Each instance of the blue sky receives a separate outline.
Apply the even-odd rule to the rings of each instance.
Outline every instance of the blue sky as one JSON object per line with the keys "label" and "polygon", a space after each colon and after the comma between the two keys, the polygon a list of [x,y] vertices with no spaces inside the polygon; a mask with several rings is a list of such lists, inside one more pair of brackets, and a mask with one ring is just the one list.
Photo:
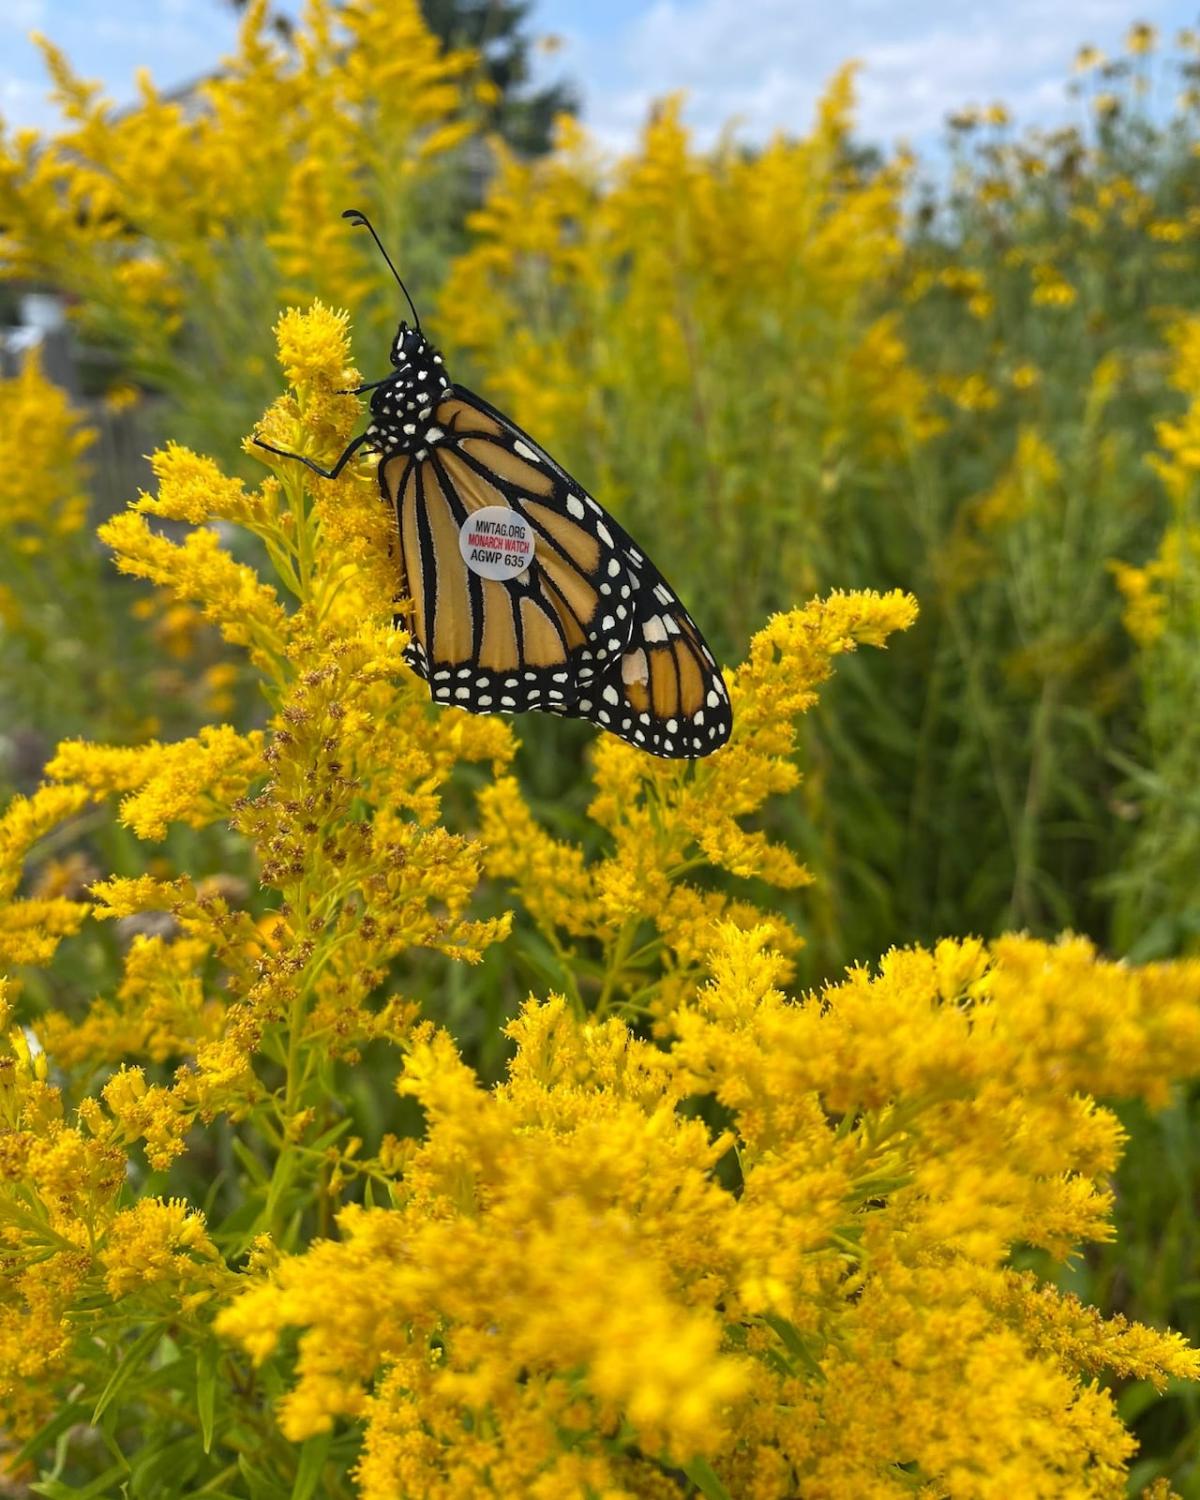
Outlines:
{"label": "blue sky", "polygon": [[[1023,122],[1054,124],[1077,110],[1063,90],[1071,58],[1082,41],[1115,52],[1131,20],[1147,20],[1168,31],[1195,21],[1199,0],[992,0],[836,0],[595,0],[534,0],[531,30],[561,38],[563,46],[540,66],[574,78],[582,89],[585,118],[602,143],[617,150],[631,143],[652,99],[679,88],[688,91],[690,120],[705,139],[734,117],[746,138],[759,139],[776,129],[805,128],[823,83],[844,59],[863,62],[860,120],[863,135],[887,145],[903,138],[921,147],[936,136],[946,111],[970,102],[1006,101]],[[184,82],[215,66],[234,40],[233,15],[217,0],[0,0],[0,112],[11,125],[51,124],[40,61],[26,37],[36,27],[60,43],[83,75],[100,79],[118,101],[131,97],[135,69],[146,65],[162,87]]]}

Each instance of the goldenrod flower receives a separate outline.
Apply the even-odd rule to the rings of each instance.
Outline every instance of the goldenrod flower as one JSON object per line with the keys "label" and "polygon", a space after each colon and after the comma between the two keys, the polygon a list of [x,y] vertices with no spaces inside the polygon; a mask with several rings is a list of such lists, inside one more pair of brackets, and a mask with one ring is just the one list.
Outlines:
{"label": "goldenrod flower", "polygon": [[[1100,515],[1146,517],[1117,403],[1152,390],[1159,355],[1132,345],[1101,295],[1118,239],[1149,300],[1200,222],[1120,162],[1121,128],[1009,141],[1003,105],[962,115],[953,171],[960,237],[951,253],[934,210],[909,234],[910,156],[870,165],[854,147],[853,69],[835,76],[804,136],[700,151],[670,99],[614,168],[570,119],[543,160],[497,154],[484,198],[434,307],[445,180],[493,96],[474,54],[440,47],[413,0],[314,1],[286,45],[254,0],[230,65],[184,108],[141,80],[138,106],[117,116],[47,48],[67,130],[0,139],[0,273],[61,284],[142,386],[175,396],[149,489],[101,529],[120,569],[152,584],[136,607],[175,685],[214,721],[58,744],[39,790],[0,809],[0,963],[21,971],[0,981],[0,1429],[85,1489],[430,1496],[792,1496],[1117,1497],[1135,1449],[1109,1382],[1196,1380],[1200,1358],[1178,1335],[1100,1313],[1059,1288],[1059,1267],[1114,1237],[1113,1180],[1126,1140],[1113,1100],[1159,1108],[1200,1072],[1200,962],[1113,963],[1085,938],[955,938],[867,955],[810,994],[796,987],[802,932],[846,924],[811,872],[862,859],[826,817],[800,851],[781,831],[823,803],[849,758],[804,753],[830,726],[803,721],[845,656],[913,627],[918,605],[907,592],[830,591],[853,547],[863,578],[911,531],[936,581],[926,642],[953,635],[970,695],[1037,693],[1030,738],[1056,752],[1054,717],[1073,715],[1101,631],[1061,623]],[[510,721],[435,707],[405,662],[395,524],[368,454],[327,483],[241,434],[328,462],[362,426],[358,367],[379,374],[396,313],[368,246],[336,217],[351,179],[405,265],[419,224],[422,312],[441,317],[489,390],[647,533],[693,548],[695,607],[721,611],[735,732],[700,764],[665,763],[603,736],[586,757],[587,808],[548,806],[524,778]],[[1151,732],[1180,740],[1179,772],[1138,781],[1136,814],[1163,848],[1164,807],[1187,809],[1195,769],[1177,692],[1200,660],[1200,323],[1154,304],[1172,322],[1170,379],[1182,398],[1155,429],[1167,522],[1156,542],[1114,567]],[[79,462],[88,437],[33,363],[0,391],[14,431],[45,457],[0,491],[0,532],[17,564],[80,527]],[[1025,864],[1046,773],[1019,764],[1010,832]],[[879,549],[857,505],[878,486],[899,514]],[[1001,658],[982,655],[982,629],[1001,607],[1014,635]],[[0,589],[0,621],[37,625],[38,601]],[[1069,415],[1056,371],[1094,343]],[[890,748],[898,720],[878,693],[860,711]],[[384,1068],[399,1081],[395,1116],[364,1092]],[[981,869],[998,856],[982,823],[960,833]],[[990,746],[1000,786],[1019,747],[999,732]],[[752,563],[775,614],[737,583]]]}
{"label": "goldenrod flower", "polygon": [[83,526],[87,513],[82,456],[96,441],[95,430],[81,425],[61,388],[45,378],[37,350],[27,353],[18,376],[0,381],[0,545],[31,556]]}
{"label": "goldenrod flower", "polygon": [[1104,65],[1106,61],[1104,54],[1097,48],[1091,45],[1085,45],[1078,50],[1074,62],[1074,68],[1076,72],[1089,72],[1094,71]]}
{"label": "goldenrod flower", "polygon": [[47,964],[63,938],[76,933],[88,915],[88,904],[60,896],[32,895],[26,899],[16,899],[26,857],[37,841],[80,810],[88,800],[86,790],[76,787],[43,786],[29,798],[15,797],[0,817],[0,963],[11,966]]}
{"label": "goldenrod flower", "polygon": [[1144,22],[1133,24],[1126,35],[1125,42],[1126,49],[1131,55],[1142,56],[1153,51],[1157,45],[1158,39],[1157,27]]}
{"label": "goldenrod flower", "polygon": [[[959,1473],[986,1449],[989,1468],[1029,1494],[1102,1463],[1118,1473],[1131,1448],[1110,1401],[1087,1382],[1100,1367],[1162,1383],[1200,1371],[1200,1358],[1177,1338],[1099,1316],[1003,1262],[1011,1244],[1040,1244],[1059,1256],[1081,1238],[1107,1235],[1108,1175],[1121,1148],[1119,1123],[1084,1094],[1109,1091],[1115,1070],[1154,1099],[1167,1072],[1200,1066],[1196,965],[1133,970],[1099,961],[1087,943],[971,942],[896,954],[799,1004],[778,989],[787,966],[757,932],[723,929],[710,984],[675,1011],[668,1051],[636,1039],[620,1022],[577,1021],[561,997],[529,1006],[509,1029],[519,1048],[505,1084],[485,1093],[442,1034],[425,1033],[410,1050],[400,1088],[422,1101],[430,1129],[405,1162],[395,1210],[344,1210],[340,1237],[254,1277],[217,1323],[261,1363],[289,1327],[300,1330],[296,1383],[284,1402],[283,1427],[296,1439],[324,1430],[339,1412],[367,1421],[360,1481],[369,1500],[405,1490],[439,1496],[498,1475],[514,1494],[568,1460],[552,1435],[569,1423],[572,1455],[601,1487],[635,1483],[637,1457],[604,1439],[622,1423],[641,1451],[666,1451],[678,1467],[707,1454],[728,1492],[784,1496],[812,1486],[860,1494],[912,1457],[931,1478]],[[713,1093],[732,1125],[722,1134],[676,1112],[680,1097]],[[736,1145],[739,1192],[718,1187],[710,1166]],[[1135,1035],[1145,1063],[1133,1081],[1125,1071]],[[1006,1371],[999,1397],[983,1362]]]}

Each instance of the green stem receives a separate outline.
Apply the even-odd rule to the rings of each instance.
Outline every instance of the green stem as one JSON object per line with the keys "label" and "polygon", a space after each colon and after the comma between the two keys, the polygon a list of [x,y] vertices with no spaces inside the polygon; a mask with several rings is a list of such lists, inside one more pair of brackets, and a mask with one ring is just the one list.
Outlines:
{"label": "green stem", "polygon": [[608,1011],[612,995],[626,963],[638,925],[635,919],[627,919],[619,933],[606,971],[604,980],[594,1013],[595,1019],[602,1019]]}

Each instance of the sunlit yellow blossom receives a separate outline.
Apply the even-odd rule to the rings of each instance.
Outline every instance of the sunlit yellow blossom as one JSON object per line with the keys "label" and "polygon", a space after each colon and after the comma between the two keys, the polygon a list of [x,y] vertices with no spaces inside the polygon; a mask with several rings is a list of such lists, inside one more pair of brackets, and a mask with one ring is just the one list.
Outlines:
{"label": "sunlit yellow blossom", "polygon": [[1031,300],[1034,306],[1068,307],[1074,304],[1078,295],[1077,291],[1056,268],[1050,265],[1040,265],[1033,268],[1034,287]]}
{"label": "sunlit yellow blossom", "polygon": [[281,366],[287,383],[302,392],[313,386],[330,387],[340,383],[350,372],[348,361],[348,314],[327,309],[318,301],[307,312],[293,307],[281,316],[275,330]]}
{"label": "sunlit yellow blossom", "polygon": [[[807,884],[811,876],[791,851],[742,825],[774,794],[790,792],[800,779],[790,755],[796,739],[795,718],[815,703],[817,687],[831,674],[837,657],[861,644],[883,645],[890,634],[913,623],[917,607],[909,596],[837,595],[776,617],[753,638],[748,661],[729,678],[734,727],[729,745],[693,767],[657,760],[616,739],[604,738],[595,749],[595,793],[588,814],[612,838],[612,853],[588,863],[579,849],[555,840],[537,828],[511,780],[500,781],[479,796],[490,871],[512,881],[532,917],[556,950],[571,939],[597,939],[606,951],[601,1007],[641,990],[648,976],[642,965],[664,950],[672,980],[656,997],[656,1006],[668,1005],[689,970],[693,975],[703,954],[696,927],[712,936],[720,919],[762,914],[719,895],[705,896],[679,876],[701,865],[790,890]],[[781,946],[794,950],[799,942],[780,919]]]}
{"label": "sunlit yellow blossom", "polygon": [[1164,219],[1152,221],[1147,227],[1147,231],[1153,239],[1167,243],[1178,243],[1187,237],[1188,227],[1185,223],[1175,220]]}
{"label": "sunlit yellow blossom", "polygon": [[109,412],[116,414],[126,411],[137,405],[141,397],[141,393],[136,386],[128,383],[120,383],[109,387],[104,396],[104,405]]}
{"label": "sunlit yellow blossom", "polygon": [[105,1085],[102,1096],[114,1120],[119,1126],[126,1142],[144,1141],[148,1160],[156,1169],[166,1169],[183,1148],[183,1137],[190,1123],[190,1117],[180,1106],[173,1092],[160,1085],[147,1085],[142,1070],[121,1068]]}
{"label": "sunlit yellow blossom", "polygon": [[[986,1447],[989,1471],[1050,1500],[1047,1473],[1084,1476],[1099,1462],[1118,1476],[1131,1445],[1110,1404],[1086,1384],[1100,1367],[1161,1381],[1200,1372],[1200,1358],[1177,1338],[1103,1320],[1048,1285],[1005,1269],[1010,1245],[1041,1242],[1061,1256],[1079,1238],[1107,1233],[1105,1185],[1123,1138],[1115,1117],[1082,1096],[1125,1068],[1135,1036],[1145,1055],[1140,1084],[1155,1098],[1160,1077],[1200,1064],[1200,965],[1130,969],[1100,962],[1088,943],[970,942],[888,955],[875,976],[859,970],[818,1000],[788,1001],[777,986],[785,968],[757,933],[725,929],[710,984],[675,1012],[668,1051],[635,1039],[619,1022],[576,1021],[562,999],[527,1006],[510,1031],[519,1046],[505,1085],[485,1093],[442,1036],[426,1036],[411,1050],[400,1088],[423,1102],[430,1131],[404,1164],[395,1210],[344,1210],[341,1237],[254,1279],[217,1324],[262,1362],[288,1327],[299,1329],[297,1380],[286,1400],[283,1425],[296,1438],[322,1430],[335,1412],[365,1417],[364,1494],[378,1500],[398,1487],[444,1497],[484,1468],[516,1492],[556,1453],[550,1433],[571,1401],[575,1453],[609,1486],[627,1480],[633,1455],[600,1442],[623,1419],[641,1450],[664,1446],[679,1467],[706,1453],[728,1493],[783,1497],[828,1482],[832,1493],[864,1492],[906,1454],[947,1485]],[[713,1092],[733,1124],[721,1134],[675,1112],[679,1097]],[[736,1143],[738,1193],[719,1186],[710,1166]],[[1000,1406],[980,1363],[981,1349],[1007,1372]],[[661,1324],[669,1284],[687,1300]],[[703,1314],[720,1306],[722,1334]]]}
{"label": "sunlit yellow blossom", "polygon": [[39,839],[80,810],[87,800],[87,793],[79,787],[42,786],[32,797],[15,797],[0,817],[0,899],[10,900],[19,885],[24,858]]}
{"label": "sunlit yellow blossom", "polygon": [[133,1208],[119,1213],[109,1227],[100,1259],[105,1269],[105,1286],[113,1297],[152,1287],[167,1287],[175,1297],[185,1293],[193,1283],[213,1282],[212,1267],[218,1255],[206,1232],[203,1218],[178,1199],[167,1202],[154,1198],[140,1200]]}
{"label": "sunlit yellow blossom", "polygon": [[85,523],[87,508],[80,457],[97,439],[95,430],[81,426],[62,389],[45,377],[36,349],[26,356],[19,375],[0,381],[0,545],[26,553],[40,551],[54,539],[75,532]]}
{"label": "sunlit yellow blossom", "polygon": [[163,839],[169,824],[178,820],[197,828],[227,816],[231,805],[264,770],[261,734],[240,735],[227,725],[206,727],[196,739],[165,745],[155,742],[132,748],[95,746],[78,741],[61,744],[46,771],[54,779],[85,789],[94,797],[125,793],[120,804],[120,818],[143,839]]}
{"label": "sunlit yellow blossom", "polygon": [[79,811],[87,801],[87,791],[78,787],[46,786],[40,788],[29,798],[17,796],[0,815],[0,965],[40,965],[49,961],[62,939],[77,932],[88,914],[88,905],[72,898],[37,892],[23,899],[17,899],[27,855],[38,840]]}
{"label": "sunlit yellow blossom", "polygon": [[213,529],[193,530],[180,544],[153,533],[142,516],[129,510],[107,521],[99,530],[100,538],[115,551],[117,568],[168,589],[176,598],[200,603],[205,617],[215,623],[229,643],[249,647],[256,662],[282,649],[283,612],[274,589],[261,582],[249,567],[234,560]]}
{"label": "sunlit yellow blossom", "polygon": [[201,457],[174,443],[168,443],[166,448],[151,456],[151,466],[158,483],[157,493],[141,495],[137,507],[143,513],[194,524],[220,520],[243,524],[254,517],[255,509],[240,480],[225,477],[212,460]]}
{"label": "sunlit yellow blossom", "polygon": [[1113,563],[1114,579],[1124,599],[1123,622],[1130,635],[1141,645],[1148,646],[1161,637],[1166,628],[1168,601],[1161,587],[1163,581],[1172,578],[1176,571],[1167,557],[1159,557],[1142,569],[1118,562]]}
{"label": "sunlit yellow blossom", "polygon": [[946,383],[946,393],[958,408],[967,412],[985,412],[991,410],[998,404],[999,394],[984,375],[977,372],[968,376],[962,380],[953,380]]}

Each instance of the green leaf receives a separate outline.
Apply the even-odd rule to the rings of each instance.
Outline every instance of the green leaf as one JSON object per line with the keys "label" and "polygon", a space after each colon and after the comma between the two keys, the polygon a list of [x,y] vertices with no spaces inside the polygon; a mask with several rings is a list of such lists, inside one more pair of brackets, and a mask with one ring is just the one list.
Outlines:
{"label": "green leaf", "polygon": [[219,1346],[210,1344],[201,1349],[197,1358],[196,1384],[197,1413],[201,1428],[203,1449],[206,1454],[210,1452],[213,1439],[218,1366],[221,1355]]}
{"label": "green leaf", "polygon": [[240,1138],[234,1136],[231,1143],[233,1152],[255,1185],[259,1187],[264,1187],[268,1180],[268,1175],[261,1161]]}
{"label": "green leaf", "polygon": [[252,1500],[288,1500],[288,1492],[269,1473],[253,1464],[244,1453],[238,1456],[238,1467],[247,1485]]}
{"label": "green leaf", "polygon": [[129,1491],[136,1500],[158,1500],[165,1494],[182,1494],[185,1486],[194,1476],[200,1461],[200,1456],[193,1445],[168,1439],[157,1447],[141,1449],[130,1461]]}
{"label": "green leaf", "polygon": [[316,1434],[305,1441],[300,1451],[300,1457],[292,1493],[292,1500],[310,1500],[316,1492],[332,1439],[332,1432]]}
{"label": "green leaf", "polygon": [[143,1333],[127,1351],[110,1378],[98,1401],[91,1418],[92,1425],[96,1424],[103,1413],[129,1381],[140,1363],[144,1360],[161,1338],[161,1327],[154,1325]]}
{"label": "green leaf", "polygon": [[352,1126],[353,1122],[350,1116],[345,1116],[310,1143],[310,1149],[321,1150],[332,1144]]}
{"label": "green leaf", "polygon": [[31,1436],[17,1454],[7,1461],[9,1469],[14,1473],[33,1460],[40,1451],[51,1444],[71,1427],[86,1421],[86,1409],[81,1403],[72,1403],[62,1409]]}
{"label": "green leaf", "polygon": [[696,1457],[682,1465],[682,1471],[707,1500],[731,1500],[730,1495],[706,1459],[702,1457]]}
{"label": "green leaf", "polygon": [[815,1379],[824,1382],[825,1375],[819,1363],[797,1330],[791,1322],[776,1315],[768,1314],[763,1317],[764,1323],[774,1331],[784,1345],[788,1353],[804,1367]]}
{"label": "green leaf", "polygon": [[29,1488],[34,1493],[45,1496],[50,1500],[99,1500],[114,1484],[128,1473],[128,1464],[122,1463],[112,1467],[82,1488],[76,1488],[56,1479],[50,1479],[33,1483]]}

